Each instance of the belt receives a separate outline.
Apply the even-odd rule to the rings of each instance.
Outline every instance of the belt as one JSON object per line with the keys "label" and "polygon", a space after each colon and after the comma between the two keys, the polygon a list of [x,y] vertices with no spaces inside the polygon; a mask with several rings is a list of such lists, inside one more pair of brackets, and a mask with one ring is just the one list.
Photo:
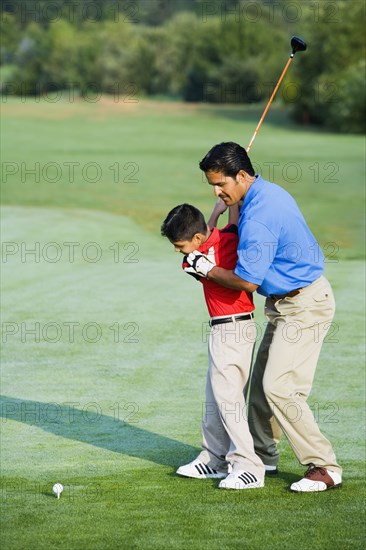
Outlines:
{"label": "belt", "polygon": [[293,297],[299,294],[302,289],[301,287],[300,289],[296,289],[284,294],[280,295],[271,295],[270,298],[272,299],[279,300],[283,299],[287,297]]}
{"label": "belt", "polygon": [[249,313],[251,314],[241,315],[234,315],[232,316],[215,319],[210,319],[209,324],[211,327],[215,325],[233,322],[248,320],[252,319],[254,317],[253,313]]}

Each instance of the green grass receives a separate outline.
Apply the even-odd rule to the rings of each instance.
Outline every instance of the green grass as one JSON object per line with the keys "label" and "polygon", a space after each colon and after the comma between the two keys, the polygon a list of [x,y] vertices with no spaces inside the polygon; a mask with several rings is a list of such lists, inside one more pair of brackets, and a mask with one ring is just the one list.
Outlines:
{"label": "green grass", "polygon": [[[211,208],[210,193],[197,163],[216,142],[231,140],[247,145],[262,111],[253,108],[200,106],[161,102],[115,103],[109,98],[92,105],[78,102],[38,103],[29,97],[26,103],[10,99],[2,106],[3,150],[3,178],[2,199],[4,204],[13,204],[97,209],[127,216],[155,234],[167,211],[180,202],[189,200],[208,215]],[[345,136],[312,131],[290,124],[281,109],[272,108],[251,150],[252,161],[265,178],[271,177],[290,191],[299,202],[310,225],[329,255],[336,249],[337,257],[352,258],[364,257],[364,213],[362,199],[364,195],[364,140],[362,136]],[[89,163],[97,163],[99,168],[93,167]]]}
{"label": "green grass", "polygon": [[[254,116],[248,111],[249,122],[234,119],[233,109],[142,103],[134,107],[76,104],[40,104],[11,101],[3,107],[3,162],[81,162],[98,162],[104,171],[102,180],[94,184],[79,180],[54,183],[12,177],[3,185],[2,242],[7,244],[8,257],[2,256],[2,361],[1,546],[5,549],[151,549],[346,550],[363,548],[365,533],[362,503],[364,494],[364,298],[364,267],[360,237],[363,187],[361,177],[348,179],[349,173],[361,174],[362,138],[323,134],[266,122],[253,149],[260,164],[267,161],[314,163],[338,162],[340,184],[316,184],[307,178],[295,185],[285,184],[294,193],[320,241],[342,243],[336,258],[328,258],[326,273],[333,285],[337,302],[334,333],[324,344],[310,402],[323,432],[332,442],[345,473],[342,489],[314,495],[294,495],[287,488],[303,471],[285,440],[280,441],[280,475],[267,480],[263,490],[234,492],[217,490],[217,481],[181,479],[173,474],[179,465],[195,457],[200,445],[200,428],[207,358],[204,338],[207,316],[200,286],[179,269],[179,257],[159,234],[159,226],[169,207],[188,200],[209,213],[213,200],[195,165],[210,146],[222,139],[242,139],[252,133]],[[114,162],[139,164],[138,183],[112,182],[106,170]],[[264,324],[261,297],[255,296],[258,328]],[[63,482],[65,489],[59,502],[51,493],[54,482]],[[284,123],[283,113],[273,113],[273,122]],[[75,243],[73,262],[70,257],[70,242]]]}

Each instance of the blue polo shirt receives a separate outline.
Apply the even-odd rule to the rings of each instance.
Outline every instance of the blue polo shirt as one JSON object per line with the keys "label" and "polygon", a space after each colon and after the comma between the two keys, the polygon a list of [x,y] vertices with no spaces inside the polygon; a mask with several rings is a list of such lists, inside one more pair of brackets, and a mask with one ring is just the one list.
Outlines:
{"label": "blue polo shirt", "polygon": [[265,296],[269,296],[273,294],[284,294],[293,290],[307,286],[321,276],[324,270],[324,256],[315,238],[309,229],[295,201],[289,193],[279,186],[257,175],[246,195],[240,212],[239,225],[239,236],[238,259],[234,273],[243,279],[254,284],[258,285],[257,292]]}

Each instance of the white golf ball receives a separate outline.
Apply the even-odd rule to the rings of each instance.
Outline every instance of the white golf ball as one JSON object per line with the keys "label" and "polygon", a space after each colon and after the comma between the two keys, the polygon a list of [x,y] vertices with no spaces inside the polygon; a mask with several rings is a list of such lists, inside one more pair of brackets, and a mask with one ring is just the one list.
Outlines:
{"label": "white golf ball", "polygon": [[61,493],[62,493],[63,489],[63,485],[61,483],[58,483],[54,484],[52,489],[55,494],[56,494],[57,498],[59,498]]}

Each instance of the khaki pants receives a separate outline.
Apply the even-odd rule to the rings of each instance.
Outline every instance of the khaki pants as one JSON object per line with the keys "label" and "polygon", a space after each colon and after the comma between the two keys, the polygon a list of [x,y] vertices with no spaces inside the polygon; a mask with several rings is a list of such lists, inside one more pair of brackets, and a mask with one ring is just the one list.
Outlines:
{"label": "khaki pants", "polygon": [[211,329],[208,346],[209,364],[206,386],[206,400],[202,423],[203,449],[199,456],[200,460],[215,469],[226,470],[229,462],[235,468],[249,471],[260,478],[264,479],[264,465],[255,453],[252,437],[249,430],[244,395],[244,388],[249,378],[252,358],[256,335],[256,327],[253,320],[247,320],[215,325]]}
{"label": "khaki pants", "polygon": [[[249,402],[249,424],[256,451],[265,464],[276,465],[278,461],[278,453],[274,435],[280,426],[300,463],[306,465],[311,463],[342,473],[337,461],[330,442],[323,436],[307,403],[311,388],[322,344],[334,316],[335,304],[332,290],[328,281],[322,276],[295,296],[277,300],[268,297],[265,304],[265,312],[269,322],[258,352],[251,379]],[[329,372],[329,384],[333,383]]]}

